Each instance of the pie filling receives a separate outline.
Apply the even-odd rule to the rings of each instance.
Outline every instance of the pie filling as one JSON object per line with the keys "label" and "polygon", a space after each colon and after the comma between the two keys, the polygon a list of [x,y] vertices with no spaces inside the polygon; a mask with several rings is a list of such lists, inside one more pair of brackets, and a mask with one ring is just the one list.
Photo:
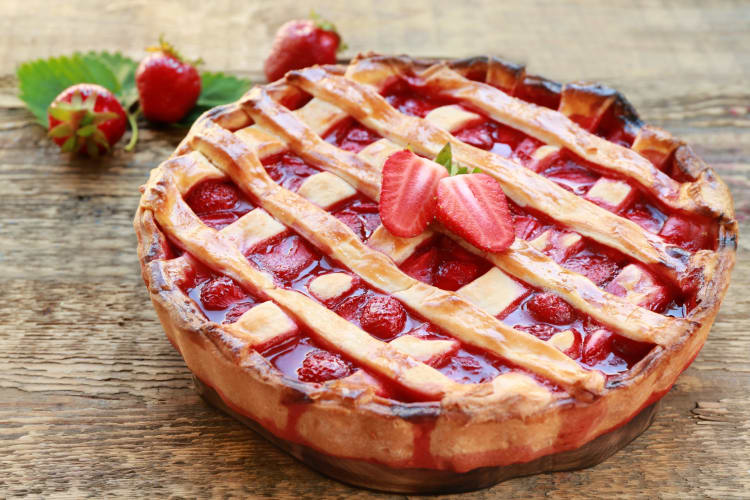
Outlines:
{"label": "pie filling", "polygon": [[[340,263],[325,255],[288,227],[269,234],[246,251],[246,258],[260,270],[270,273],[278,286],[305,294],[382,341],[389,342],[460,383],[489,382],[502,373],[517,371],[529,374],[553,390],[560,390],[554,384],[484,351],[459,342],[391,296],[373,288]],[[449,236],[431,232],[392,256],[403,272],[420,281],[445,290],[454,291],[512,327],[550,343],[583,366],[613,376],[629,369],[649,352],[653,345],[630,340],[607,329],[557,296],[506,274],[481,257],[464,249]],[[471,145],[514,159],[580,196],[633,221],[685,250],[716,249],[716,232],[708,219],[671,213],[638,187],[605,172],[564,149],[552,148],[518,130],[493,121],[468,108],[462,108],[478,117],[452,133]],[[670,281],[628,257],[565,228],[544,215],[510,202],[516,235],[563,266],[581,274],[609,292],[630,299],[658,313],[683,318],[689,311],[691,298]],[[272,180],[320,205],[352,229],[355,235],[374,249],[382,228],[377,203],[346,185],[330,191],[326,172],[309,164],[289,150],[263,159],[263,163]],[[256,350],[289,379],[318,383],[365,374],[375,383],[380,396],[409,401],[410,396],[382,381],[329,346],[322,345],[304,325],[283,326]],[[231,324],[253,308],[267,308],[265,298],[252,296],[228,277],[215,274],[187,255],[191,270],[181,286],[211,322]],[[257,208],[232,182],[211,180],[198,183],[184,199],[205,224],[221,230]],[[427,95],[403,82],[395,82],[383,91],[388,102],[401,112],[422,117],[443,106],[455,104],[449,99]],[[341,148],[356,153],[382,137],[351,118],[343,119],[323,139]],[[587,125],[596,134],[630,147],[634,137],[610,113]],[[539,88],[519,89],[518,96],[541,105],[556,107],[558,103]],[[673,169],[668,158],[661,166],[668,173]]]}

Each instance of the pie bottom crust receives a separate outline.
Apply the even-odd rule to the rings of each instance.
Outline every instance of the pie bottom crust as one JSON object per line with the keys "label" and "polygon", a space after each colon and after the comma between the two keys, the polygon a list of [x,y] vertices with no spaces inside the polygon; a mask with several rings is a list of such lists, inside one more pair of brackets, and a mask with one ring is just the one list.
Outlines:
{"label": "pie bottom crust", "polygon": [[352,485],[376,490],[403,493],[435,494],[463,492],[486,488],[509,479],[546,472],[569,471],[594,466],[604,461],[637,437],[651,425],[660,403],[656,402],[645,408],[630,421],[614,430],[600,436],[579,448],[540,457],[530,462],[498,466],[479,467],[463,473],[432,469],[396,469],[368,461],[334,457],[305,446],[276,437],[254,421],[229,407],[215,390],[193,376],[196,392],[208,403],[244,424],[269,441],[313,469],[329,477]]}

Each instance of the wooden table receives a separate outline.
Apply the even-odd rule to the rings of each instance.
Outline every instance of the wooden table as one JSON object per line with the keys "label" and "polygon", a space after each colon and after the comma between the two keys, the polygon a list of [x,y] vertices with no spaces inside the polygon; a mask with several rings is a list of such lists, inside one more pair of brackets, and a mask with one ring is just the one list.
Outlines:
{"label": "wooden table", "polygon": [[[0,322],[0,496],[177,496],[365,497],[372,494],[320,477],[204,403],[193,391],[188,370],[162,333],[140,278],[131,221],[146,174],[173,150],[183,131],[145,129],[135,154],[120,150],[101,163],[62,156],[15,97],[14,67],[23,60],[80,50],[116,48],[137,59],[161,31],[189,56],[203,56],[207,67],[257,78],[273,32],[287,18],[307,15],[309,8],[291,0],[169,2],[111,0],[93,8],[85,1],[6,0],[0,4]],[[561,81],[592,78],[623,90],[647,120],[689,141],[732,187],[743,234],[750,230],[750,3],[724,1],[655,2],[644,4],[584,1],[440,2],[385,0],[371,2],[317,1],[316,10],[335,20],[354,53],[359,50],[452,56],[495,53],[529,64],[530,70]],[[562,498],[611,496],[747,498],[750,494],[750,319],[750,261],[743,240],[733,282],[705,349],[668,394],[651,429],[607,462],[588,470],[518,479],[466,496],[471,498],[556,496]]]}

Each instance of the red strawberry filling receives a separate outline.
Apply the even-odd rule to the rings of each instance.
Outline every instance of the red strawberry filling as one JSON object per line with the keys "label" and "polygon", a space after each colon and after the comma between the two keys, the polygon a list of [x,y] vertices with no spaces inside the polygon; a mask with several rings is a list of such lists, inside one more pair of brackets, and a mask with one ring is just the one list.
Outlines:
{"label": "red strawberry filling", "polygon": [[193,187],[186,196],[185,200],[188,205],[204,223],[216,229],[220,229],[230,224],[255,207],[244,196],[235,185],[228,181],[214,180],[206,180]]}
{"label": "red strawberry filling", "polygon": [[483,268],[483,263],[456,260],[440,262],[434,281],[434,285],[442,289],[454,291],[471,282],[482,274]]}
{"label": "red strawberry filling", "polygon": [[363,306],[360,315],[360,323],[363,329],[377,337],[384,339],[389,339],[401,331],[406,323],[406,312],[403,306],[395,299],[391,297],[381,296],[371,296]]}
{"label": "red strawberry filling", "polygon": [[378,134],[352,119],[344,120],[344,121],[325,136],[325,140],[334,143],[340,148],[350,152],[357,153],[370,144],[381,138]]}
{"label": "red strawberry filling", "polygon": [[619,272],[620,268],[616,262],[605,256],[595,255],[575,255],[565,261],[564,267],[585,276],[598,285],[601,286],[608,282]]}
{"label": "red strawberry filling", "polygon": [[429,112],[438,107],[453,103],[454,102],[450,99],[426,95],[402,80],[397,80],[385,88],[382,92],[387,102],[392,106],[404,114],[422,117],[426,116]]}
{"label": "red strawberry filling", "polygon": [[426,251],[410,258],[402,265],[401,269],[407,274],[413,278],[423,282],[431,284],[434,283],[434,274],[439,262],[439,254],[437,248],[431,248]]}
{"label": "red strawberry filling", "polygon": [[331,212],[332,214],[351,229],[357,237],[364,241],[368,239],[381,223],[378,204],[364,201],[364,197],[358,196],[351,200],[345,201],[343,205],[334,208]]}
{"label": "red strawberry filling", "polygon": [[575,312],[573,308],[561,298],[551,293],[541,293],[536,295],[525,304],[527,308],[533,317],[539,321],[560,325],[571,323],[575,318]]}
{"label": "red strawberry filling", "polygon": [[312,265],[317,259],[315,254],[307,242],[297,235],[293,235],[284,239],[280,242],[267,248],[265,253],[260,253],[256,254],[251,257],[261,268],[270,271],[273,275],[282,280],[290,281],[296,278],[302,270]]}
{"label": "red strawberry filling", "polygon": [[320,172],[320,170],[306,163],[302,158],[291,152],[286,152],[264,158],[262,162],[268,174],[276,183],[289,190],[296,191],[307,177]]}
{"label": "red strawberry filling", "polygon": [[307,353],[302,363],[302,365],[297,371],[299,380],[307,382],[323,382],[335,379],[342,378],[351,374],[352,370],[351,364],[346,361],[338,355],[328,351],[316,350]]}
{"label": "red strawberry filling", "polygon": [[[486,191],[495,188],[502,194],[497,182],[489,176],[473,174],[448,177],[446,168],[423,169],[432,163],[405,150],[396,159],[402,163],[389,186],[384,175],[380,206],[358,194],[329,210],[364,241],[381,222],[394,234],[420,235],[437,213],[443,225],[478,248],[494,248],[500,240],[506,249],[516,236],[530,242],[548,232],[554,236],[543,250],[548,256],[556,255],[557,236],[571,233],[543,215],[513,204],[497,210],[498,200]],[[622,372],[644,357],[652,345],[630,341],[605,329],[556,295],[528,289],[526,293],[499,315],[505,323],[546,341],[567,336],[560,350],[581,363],[609,374]],[[602,173],[565,150],[539,160],[538,148],[544,144],[514,129],[484,119],[453,133],[467,143],[504,156],[512,157],[580,195],[586,195]],[[624,288],[618,278],[632,260],[584,238],[556,258],[564,267],[584,275],[616,295],[643,294],[641,305],[679,317],[690,308],[686,298],[678,297],[655,276],[649,275],[638,289]],[[345,295],[321,302],[377,338],[389,341],[407,333],[425,339],[450,338],[412,313],[397,300],[357,282]],[[457,290],[487,273],[492,264],[456,245],[450,238],[438,235],[418,250],[400,266],[409,276],[446,290]],[[328,272],[350,272],[324,256],[298,236],[294,235],[255,250],[248,258],[283,281],[284,286],[306,293],[309,280]],[[355,368],[338,354],[322,349],[304,329],[296,337],[262,352],[286,375],[305,381],[318,382],[349,376]],[[617,206],[618,213],[661,235],[668,242],[689,250],[713,247],[716,237],[701,220],[668,215],[640,193]],[[515,368],[483,351],[462,346],[430,362],[449,377],[462,382],[484,382]],[[211,291],[217,278],[204,278],[189,292],[208,316],[231,323],[257,303],[240,288],[233,289],[230,282],[222,293]],[[210,181],[203,194],[195,189],[186,197],[189,205],[205,220],[231,213],[243,202],[241,194],[232,184]],[[296,190],[308,176],[321,171],[291,153],[283,153],[263,161],[272,178],[286,188]],[[423,97],[418,90],[402,84],[387,91],[387,99],[401,111],[420,116],[451,102],[432,96]],[[327,134],[326,140],[346,150],[357,152],[380,137],[353,120],[346,120]],[[596,132],[628,143],[633,141],[605,116]],[[440,199],[440,186],[447,185],[441,213],[439,201],[433,212],[423,209],[435,183],[438,187],[434,191]],[[534,86],[520,92],[523,97],[552,105],[552,101]],[[397,200],[389,206],[389,195]]]}
{"label": "red strawberry filling", "polygon": [[202,183],[193,188],[186,198],[186,202],[197,215],[232,209],[239,199],[239,194],[236,188],[232,184],[228,182],[210,180]]}
{"label": "red strawberry filling", "polygon": [[454,291],[469,283],[489,270],[492,266],[488,261],[467,251],[458,245],[449,236],[441,236],[434,239],[426,246],[414,254],[402,264],[401,269],[410,276],[425,283],[430,284],[442,289]]}
{"label": "red strawberry filling", "polygon": [[690,218],[677,215],[673,215],[667,219],[659,234],[667,241],[680,247],[690,251],[696,251],[703,248],[715,248],[716,236],[715,231],[712,226],[696,217]]}
{"label": "red strawberry filling", "polygon": [[202,286],[200,294],[201,301],[206,309],[215,310],[225,309],[230,305],[246,297],[246,295],[243,289],[229,277],[223,276],[211,280]]}

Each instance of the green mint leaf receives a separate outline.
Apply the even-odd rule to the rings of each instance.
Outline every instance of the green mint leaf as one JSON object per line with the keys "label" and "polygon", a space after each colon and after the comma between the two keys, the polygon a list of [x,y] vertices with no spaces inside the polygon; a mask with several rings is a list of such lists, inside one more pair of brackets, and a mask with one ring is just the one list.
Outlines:
{"label": "green mint leaf", "polygon": [[448,170],[449,176],[459,175],[463,175],[471,173],[481,173],[480,168],[474,168],[470,173],[467,167],[461,166],[459,163],[452,160],[452,149],[450,143],[446,143],[435,158],[435,162],[443,166]]}
{"label": "green mint leaf", "polygon": [[250,89],[251,81],[244,79],[218,72],[201,72],[202,90],[196,105],[183,119],[179,121],[176,125],[183,127],[189,127],[202,113],[211,108],[238,100]]}
{"label": "green mint leaf", "polygon": [[110,90],[121,100],[126,96],[132,99],[132,93],[135,89],[134,74],[138,63],[119,54],[90,52],[86,54],[75,53],[71,56],[63,56],[26,62],[18,67],[17,74],[19,85],[19,97],[36,117],[38,122],[46,127],[48,123],[47,116],[47,109],[56,96],[71,85],[82,83],[91,83],[98,84]]}
{"label": "green mint leaf", "polygon": [[450,143],[446,143],[435,158],[435,162],[445,167],[448,171],[450,175],[454,175],[451,173],[452,167],[452,151]]}

